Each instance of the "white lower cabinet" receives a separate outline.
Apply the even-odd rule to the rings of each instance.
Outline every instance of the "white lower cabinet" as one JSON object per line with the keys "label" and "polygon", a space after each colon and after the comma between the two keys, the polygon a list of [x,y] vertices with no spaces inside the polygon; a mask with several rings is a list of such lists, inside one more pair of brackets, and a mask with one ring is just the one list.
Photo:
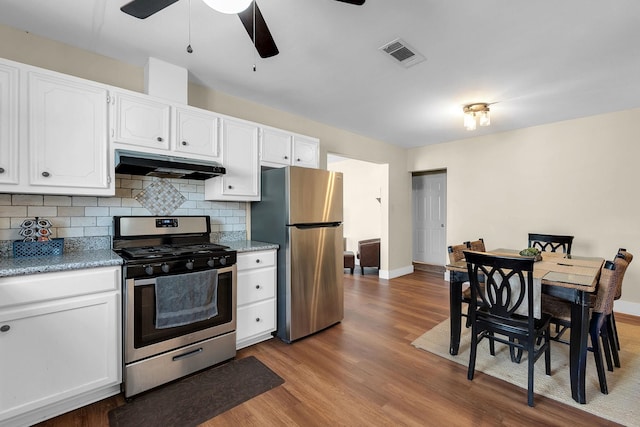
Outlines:
{"label": "white lower cabinet", "polygon": [[30,425],[119,393],[121,380],[121,338],[120,267],[102,267],[79,270],[0,278],[0,385],[0,426],[14,426]]}
{"label": "white lower cabinet", "polygon": [[272,338],[272,334],[276,329],[276,249],[270,250],[238,253],[237,266],[237,301],[238,305],[237,310],[236,348],[239,349]]}

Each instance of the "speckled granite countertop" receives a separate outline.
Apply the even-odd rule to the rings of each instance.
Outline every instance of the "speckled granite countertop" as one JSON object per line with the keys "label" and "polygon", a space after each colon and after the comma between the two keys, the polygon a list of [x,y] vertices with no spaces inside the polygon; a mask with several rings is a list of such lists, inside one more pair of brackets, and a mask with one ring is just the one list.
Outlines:
{"label": "speckled granite countertop", "polygon": [[54,272],[109,266],[121,265],[123,260],[111,250],[102,249],[100,250],[95,250],[66,253],[60,256],[38,257],[10,258],[0,258],[0,277],[6,277],[31,274]]}
{"label": "speckled granite countertop", "polygon": [[222,245],[228,246],[232,249],[240,253],[245,252],[257,251],[273,249],[278,249],[280,245],[276,244],[256,241],[242,240],[240,241],[230,241],[218,242]]}
{"label": "speckled granite countertop", "polygon": [[[12,258],[0,257],[0,277],[5,277],[32,274],[73,270],[117,265],[121,265],[123,261],[116,253],[109,249],[100,249],[96,250],[88,250],[73,252],[66,252],[61,256]],[[227,241],[219,243],[229,247],[238,253],[274,249],[278,249],[280,245],[256,241],[242,240],[238,241]]]}

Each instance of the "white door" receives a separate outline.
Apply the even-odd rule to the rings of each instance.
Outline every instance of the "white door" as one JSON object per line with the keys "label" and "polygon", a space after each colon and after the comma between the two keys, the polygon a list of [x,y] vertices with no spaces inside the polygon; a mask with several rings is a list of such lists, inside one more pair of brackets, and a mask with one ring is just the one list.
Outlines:
{"label": "white door", "polygon": [[446,251],[446,172],[414,176],[412,180],[413,204],[413,255],[414,261],[429,264],[442,265]]}

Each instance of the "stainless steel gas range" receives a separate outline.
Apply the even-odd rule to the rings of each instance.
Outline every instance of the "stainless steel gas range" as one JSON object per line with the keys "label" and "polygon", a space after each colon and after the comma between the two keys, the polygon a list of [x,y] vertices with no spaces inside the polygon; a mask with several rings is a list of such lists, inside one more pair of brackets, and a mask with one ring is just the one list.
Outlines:
{"label": "stainless steel gas range", "polygon": [[235,357],[236,351],[236,252],[221,245],[210,243],[210,218],[206,216],[165,216],[161,217],[121,216],[114,218],[113,249],[124,259],[123,276],[123,305],[124,393],[127,398],[194,372]]}

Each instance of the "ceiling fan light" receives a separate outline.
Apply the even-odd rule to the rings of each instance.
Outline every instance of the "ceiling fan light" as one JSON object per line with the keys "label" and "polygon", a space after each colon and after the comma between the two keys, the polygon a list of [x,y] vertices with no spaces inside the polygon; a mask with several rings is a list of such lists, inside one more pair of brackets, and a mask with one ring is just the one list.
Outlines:
{"label": "ceiling fan light", "polygon": [[206,5],[215,10],[222,13],[231,14],[236,14],[241,12],[247,9],[253,0],[203,0]]}

